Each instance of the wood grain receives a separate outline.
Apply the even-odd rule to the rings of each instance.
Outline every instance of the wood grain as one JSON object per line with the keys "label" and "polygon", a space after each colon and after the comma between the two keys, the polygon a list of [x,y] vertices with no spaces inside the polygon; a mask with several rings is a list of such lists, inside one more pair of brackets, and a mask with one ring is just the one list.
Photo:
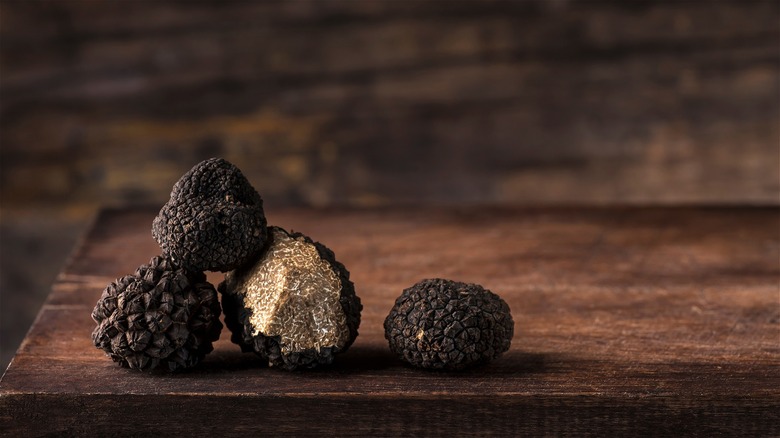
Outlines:
{"label": "wood grain", "polygon": [[[144,263],[158,251],[149,231],[154,209],[107,210],[102,212],[58,279],[37,320],[0,383],[0,428],[10,435],[142,435],[154,432],[201,435],[244,436],[251,434],[425,435],[436,434],[687,434],[772,435],[780,433],[780,289],[780,208],[507,208],[310,209],[275,210],[268,222],[306,233],[330,246],[350,270],[364,308],[360,334],[354,346],[330,368],[309,372],[287,372],[261,367],[257,357],[241,353],[224,331],[214,350],[196,370],[175,376],[148,375],[119,368],[91,345],[91,309],[106,283]],[[407,367],[391,355],[382,334],[381,323],[401,290],[422,278],[438,276],[479,283],[501,295],[512,309],[517,330],[510,351],[491,365],[460,373],[428,372]],[[210,281],[219,282],[222,274],[209,274]]]}
{"label": "wood grain", "polygon": [[777,205],[780,193],[778,75],[780,71],[780,10],[776,1],[738,1],[451,1],[447,5],[385,0],[363,5],[353,1],[273,3],[200,1],[185,6],[175,1],[92,2],[61,0],[2,3],[0,60],[3,64],[0,109],[0,183],[3,202],[95,207],[111,203],[163,202],[176,179],[199,160],[220,155],[238,163],[268,201],[290,205],[383,205],[403,202],[768,203]]}

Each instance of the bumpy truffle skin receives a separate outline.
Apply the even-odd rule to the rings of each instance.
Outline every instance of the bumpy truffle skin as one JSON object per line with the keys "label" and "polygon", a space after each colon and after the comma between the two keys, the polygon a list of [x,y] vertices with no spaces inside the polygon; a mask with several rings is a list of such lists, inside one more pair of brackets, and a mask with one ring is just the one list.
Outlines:
{"label": "bumpy truffle skin", "polygon": [[204,273],[192,273],[176,266],[170,259],[158,256],[151,259],[150,264],[139,267],[134,274],[125,276],[109,284],[103,292],[92,313],[92,317],[98,325],[92,333],[93,344],[122,366],[143,371],[161,370],[173,372],[194,367],[213,349],[212,343],[218,339],[223,325],[219,322],[220,308],[218,297],[213,285],[207,282]]}
{"label": "bumpy truffle skin", "polygon": [[[343,264],[337,261],[333,252],[325,246],[300,233],[290,233],[278,227],[269,227],[268,243],[265,251],[255,265],[226,274],[226,280],[217,287],[222,294],[225,323],[232,333],[231,340],[240,346],[243,352],[253,352],[268,362],[269,366],[290,370],[311,368],[332,363],[336,354],[346,351],[357,338],[361,315],[362,305],[349,278],[350,274]],[[323,315],[321,307],[314,309],[317,305],[313,300],[296,296],[305,286],[299,286],[306,273],[301,274],[301,266],[294,266],[296,255],[273,255],[281,240],[288,241],[292,240],[312,246],[316,251],[316,261],[325,262],[340,286],[335,313],[343,312],[343,315]],[[282,333],[265,333],[253,325],[253,316],[260,313],[253,300],[259,295],[268,294],[270,290],[285,284],[295,284],[285,297],[278,300],[284,306],[296,306],[290,309],[293,319],[280,319]],[[339,343],[335,345],[321,345],[316,348],[291,347],[287,335],[314,321],[340,319],[343,324]],[[254,298],[246,285],[256,280],[251,275],[257,276],[256,266],[274,262],[290,268],[276,278],[276,285],[260,284],[256,286]],[[310,333],[321,333],[325,329],[314,326],[305,327]],[[274,257],[282,257],[282,260],[268,260]],[[266,273],[262,277],[267,281],[270,276]],[[311,312],[319,312],[315,319]]]}
{"label": "bumpy truffle skin", "polygon": [[430,369],[459,370],[490,361],[509,349],[514,327],[509,307],[499,296],[475,284],[469,284],[443,279],[426,279],[403,291],[384,322],[385,334],[391,350],[402,359],[415,366]]}
{"label": "bumpy truffle skin", "polygon": [[152,233],[165,255],[191,271],[230,271],[252,260],[263,249],[267,232],[262,199],[237,167],[221,158],[212,158],[199,163],[188,172],[174,185],[170,199],[163,207],[153,222]]}

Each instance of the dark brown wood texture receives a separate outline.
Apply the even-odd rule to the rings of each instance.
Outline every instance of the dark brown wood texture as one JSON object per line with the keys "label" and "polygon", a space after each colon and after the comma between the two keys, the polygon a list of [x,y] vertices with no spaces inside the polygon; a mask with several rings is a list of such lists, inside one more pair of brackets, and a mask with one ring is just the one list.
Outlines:
{"label": "dark brown wood texture", "polygon": [[478,1],[418,2],[401,1],[179,2],[169,0],[112,2],[60,0],[52,1],[3,1],[0,22],[2,77],[0,84],[0,182],[3,203],[81,207],[164,201],[173,182],[197,161],[219,155],[238,163],[269,202],[312,205],[367,205],[419,202],[745,203],[779,203],[780,188],[779,118],[780,8],[776,0],[628,1]]}
{"label": "dark brown wood texture", "polygon": [[[224,331],[215,349],[195,371],[173,376],[148,375],[119,368],[90,344],[91,310],[106,283],[131,271],[159,251],[149,232],[154,210],[104,210],[63,271],[38,318],[0,384],[0,430],[16,437],[41,434],[144,435],[153,432],[224,436],[272,435],[333,432],[339,435],[434,434],[581,434],[597,433],[773,435],[780,433],[780,211],[776,208],[534,208],[433,209],[374,210],[296,209],[271,212],[269,222],[307,233],[330,246],[349,269],[364,306],[360,335],[353,347],[328,369],[292,373],[261,367],[258,357],[240,352]],[[409,368],[392,356],[383,337],[382,322],[400,290],[423,278],[436,276],[480,283],[502,296],[512,309],[517,331],[510,352],[488,366],[460,373],[431,372]]]}

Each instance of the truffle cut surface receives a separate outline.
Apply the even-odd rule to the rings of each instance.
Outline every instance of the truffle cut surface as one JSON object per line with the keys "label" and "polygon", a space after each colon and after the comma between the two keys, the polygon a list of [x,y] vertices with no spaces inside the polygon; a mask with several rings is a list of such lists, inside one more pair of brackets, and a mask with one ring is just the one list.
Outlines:
{"label": "truffle cut surface", "polygon": [[255,263],[228,273],[218,289],[222,292],[226,324],[232,332],[232,341],[240,345],[244,352],[253,352],[266,359],[270,365],[290,370],[330,364],[335,354],[346,350],[356,339],[362,306],[344,265],[338,262],[330,249],[300,233],[289,233],[280,227],[268,227],[268,244]]}
{"label": "truffle cut surface", "polygon": [[252,310],[248,320],[253,329],[252,335],[278,336],[282,353],[327,347],[344,348],[350,337],[345,315],[339,302],[341,281],[328,262],[321,259],[314,245],[293,237],[280,229],[273,227],[272,242],[263,258],[243,275],[227,274],[228,282],[234,283],[234,289],[243,291],[245,307]]}

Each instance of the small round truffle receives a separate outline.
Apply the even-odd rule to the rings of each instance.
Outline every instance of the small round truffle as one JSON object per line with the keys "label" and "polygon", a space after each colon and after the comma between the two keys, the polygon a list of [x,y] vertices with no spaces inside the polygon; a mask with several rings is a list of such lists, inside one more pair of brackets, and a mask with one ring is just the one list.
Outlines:
{"label": "small round truffle", "polygon": [[213,350],[212,342],[218,340],[222,326],[219,320],[220,306],[217,294],[213,285],[207,282],[204,274],[189,272],[175,265],[170,259],[158,256],[151,259],[150,264],[139,267],[133,275],[127,275],[109,284],[104,290],[92,313],[92,318],[98,324],[91,335],[95,346],[105,351],[109,357],[124,367],[146,371],[158,370],[177,371],[193,367],[201,361],[204,356]]}
{"label": "small round truffle", "polygon": [[199,163],[188,172],[174,185],[170,198],[153,221],[152,234],[161,247],[163,254],[182,266],[192,271],[227,271],[232,270],[254,259],[264,246],[267,231],[262,199],[237,167],[222,158],[212,158]]}
{"label": "small round truffle", "polygon": [[266,249],[255,263],[235,271],[228,272],[218,289],[222,293],[226,324],[232,333],[232,341],[240,346],[244,352],[254,352],[267,361],[270,366],[291,370],[330,364],[335,354],[346,351],[358,335],[362,306],[344,265],[338,262],[330,249],[300,233],[289,233],[280,227],[269,227],[268,242]]}
{"label": "small round truffle", "polygon": [[432,369],[457,370],[488,362],[509,349],[514,327],[513,321],[508,304],[497,295],[479,285],[459,282],[443,279],[425,279],[403,291],[384,322],[385,336],[392,351],[402,359],[415,366]]}

